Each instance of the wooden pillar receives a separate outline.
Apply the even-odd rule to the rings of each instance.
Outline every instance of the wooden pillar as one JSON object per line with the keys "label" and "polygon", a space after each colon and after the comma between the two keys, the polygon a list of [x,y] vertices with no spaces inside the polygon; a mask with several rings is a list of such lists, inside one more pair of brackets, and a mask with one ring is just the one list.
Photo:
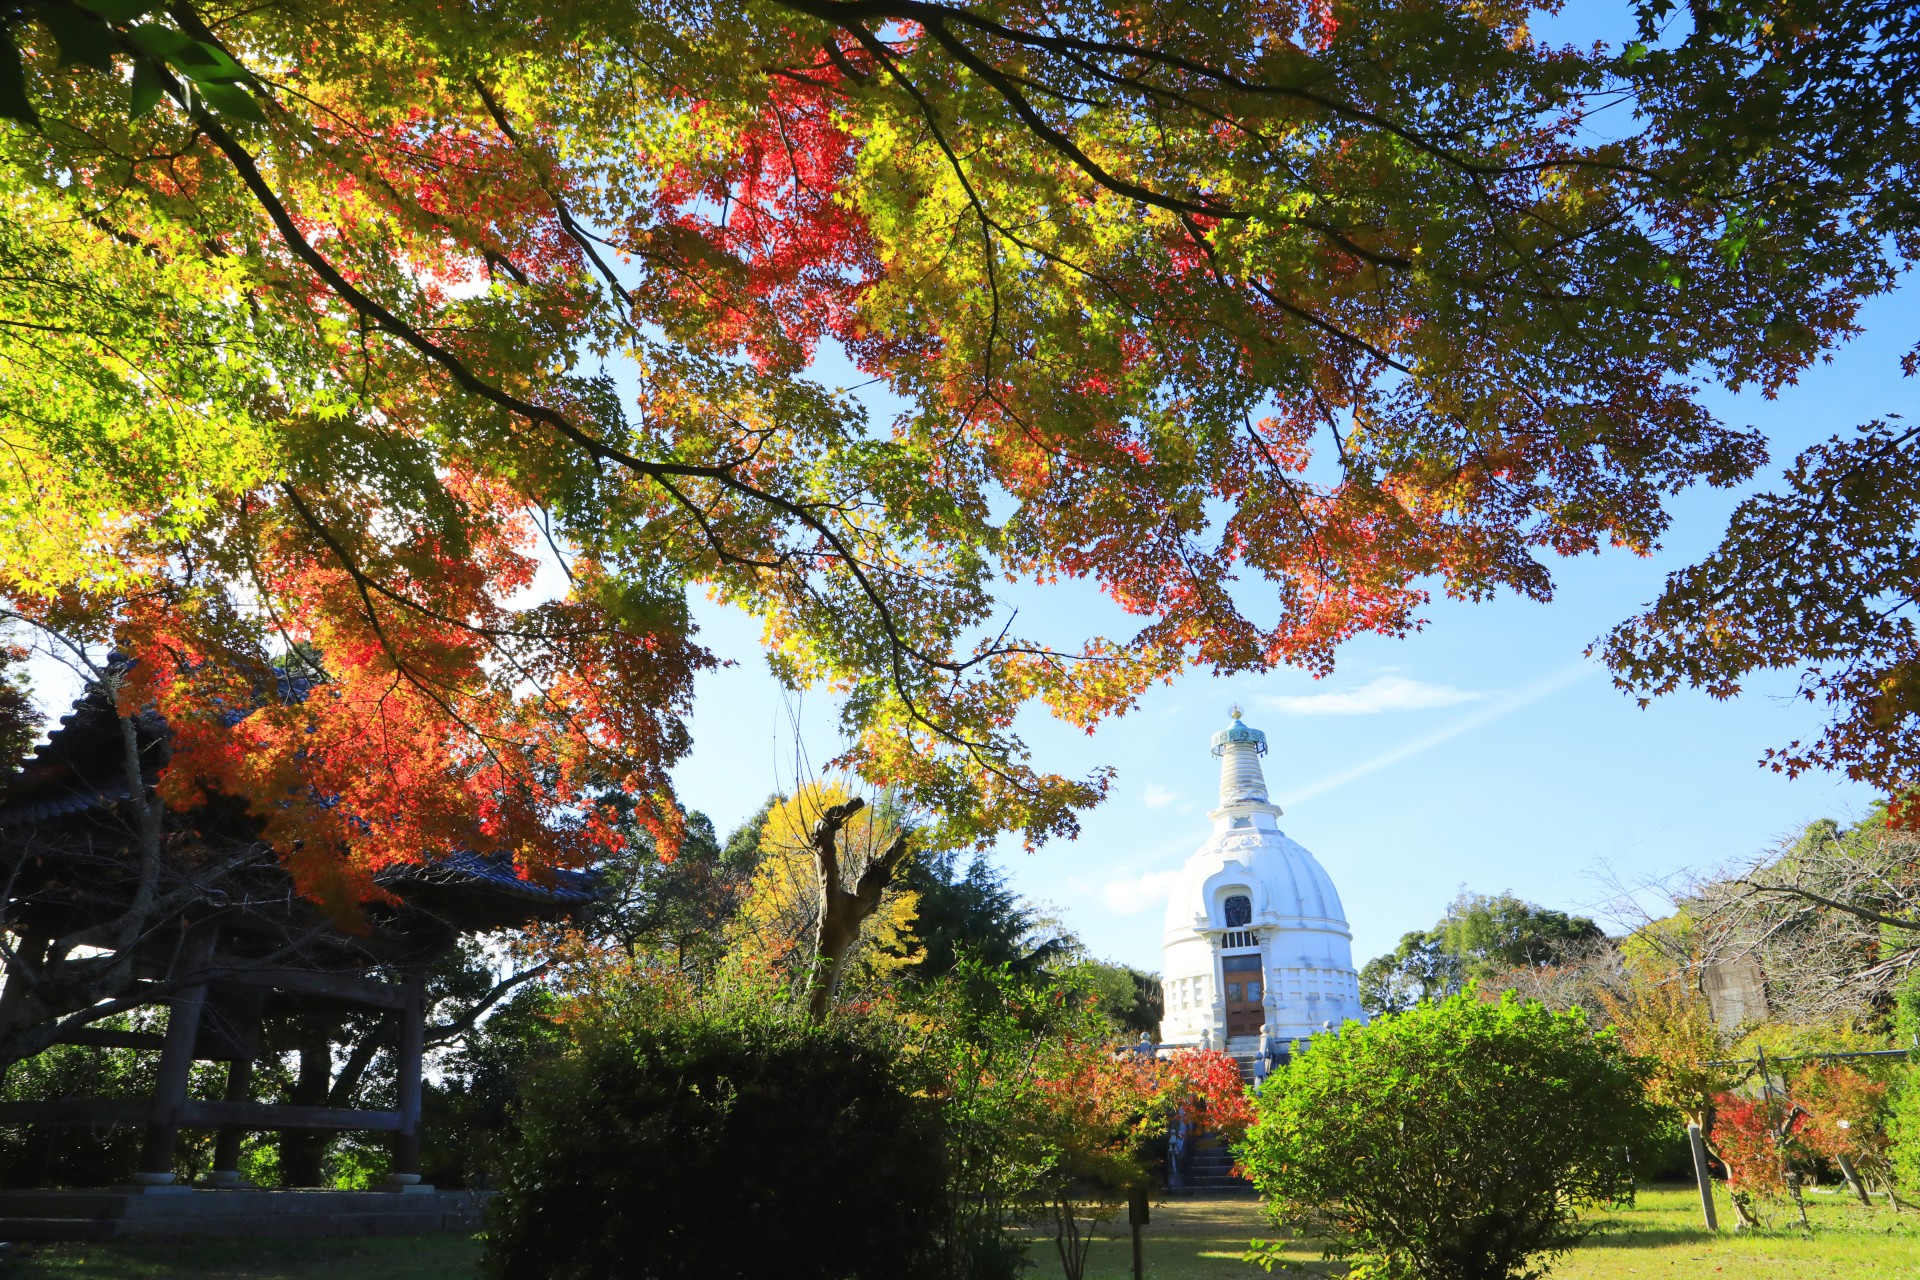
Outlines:
{"label": "wooden pillar", "polygon": [[396,1090],[401,1126],[396,1135],[393,1159],[387,1182],[398,1191],[421,1185],[421,1137],[420,1133],[425,1021],[425,995],[423,978],[416,974],[408,980],[406,1005],[399,1011],[400,1020],[396,1059],[397,1071]]}
{"label": "wooden pillar", "polygon": [[[178,1113],[185,1101],[194,1058],[194,1051],[207,992],[204,981],[177,989],[169,1000],[168,1022],[156,1076],[143,1153],[134,1182],[141,1186],[166,1186],[174,1181],[173,1165]],[[177,973],[189,976],[204,971],[212,954],[216,929],[204,926],[190,930],[182,951]]]}
{"label": "wooden pillar", "polygon": [[[309,1108],[326,1106],[333,1067],[332,1048],[336,1025],[331,1016],[311,1011],[298,1014],[292,1023],[299,1066],[288,1098],[292,1105]],[[321,1186],[324,1181],[324,1158],[336,1135],[332,1131],[285,1127],[278,1133],[281,1184],[287,1188]]]}
{"label": "wooden pillar", "polygon": [[1150,1189],[1143,1183],[1130,1189],[1129,1218],[1131,1233],[1133,1274],[1134,1280],[1145,1280],[1142,1234],[1144,1228],[1149,1222],[1149,1205]]}
{"label": "wooden pillar", "polygon": [[[238,1186],[241,1182],[239,1167],[240,1148],[246,1131],[245,1125],[222,1125],[217,1132],[213,1164],[207,1183],[216,1186]],[[238,1057],[230,1061],[223,1099],[229,1102],[244,1102],[248,1100],[254,1065],[252,1058]]]}

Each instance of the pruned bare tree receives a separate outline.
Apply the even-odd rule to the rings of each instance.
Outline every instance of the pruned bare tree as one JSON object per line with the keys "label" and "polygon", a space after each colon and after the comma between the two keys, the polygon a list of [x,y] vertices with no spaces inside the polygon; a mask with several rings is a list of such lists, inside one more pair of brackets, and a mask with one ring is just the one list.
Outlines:
{"label": "pruned bare tree", "polygon": [[1848,828],[1823,820],[1763,854],[1697,881],[1682,902],[1694,921],[1701,955],[1709,965],[1756,964],[1765,977],[1767,1002],[1777,1015],[1796,1021],[1854,1020],[1884,1011],[1894,991],[1920,961],[1920,835],[1889,830],[1877,816]]}
{"label": "pruned bare tree", "polygon": [[1558,1013],[1580,1008],[1595,1025],[1605,1022],[1608,994],[1619,1000],[1628,999],[1628,974],[1617,941],[1606,936],[1566,944],[1548,963],[1515,965],[1497,971],[1481,982],[1481,992],[1494,995],[1510,990],[1526,1000],[1536,1000]]}

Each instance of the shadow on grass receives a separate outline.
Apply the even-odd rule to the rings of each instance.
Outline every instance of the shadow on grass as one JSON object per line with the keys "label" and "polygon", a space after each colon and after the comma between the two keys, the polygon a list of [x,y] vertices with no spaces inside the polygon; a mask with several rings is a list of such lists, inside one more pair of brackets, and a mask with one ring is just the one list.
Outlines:
{"label": "shadow on grass", "polygon": [[300,1280],[461,1280],[476,1273],[481,1244],[476,1237],[448,1233],[418,1236],[325,1237],[299,1239],[49,1244],[19,1245],[1,1276],[8,1280],[255,1280],[266,1277],[288,1277]]}
{"label": "shadow on grass", "polygon": [[1621,1224],[1611,1228],[1603,1223],[1582,1240],[1581,1247],[1632,1248],[1662,1248],[1692,1244],[1706,1244],[1727,1238],[1727,1233],[1711,1233],[1702,1228],[1664,1227],[1646,1227]]}

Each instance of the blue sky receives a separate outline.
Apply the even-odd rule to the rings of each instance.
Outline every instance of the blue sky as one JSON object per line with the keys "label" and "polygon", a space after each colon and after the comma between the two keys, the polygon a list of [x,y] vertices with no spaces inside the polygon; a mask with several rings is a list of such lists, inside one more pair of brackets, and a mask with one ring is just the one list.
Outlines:
{"label": "blue sky", "polygon": [[[1706,868],[1759,851],[1812,818],[1860,816],[1875,797],[1865,788],[1825,774],[1790,781],[1758,765],[1763,750],[1818,729],[1821,709],[1793,699],[1790,675],[1757,681],[1730,703],[1684,692],[1641,710],[1582,655],[1588,644],[1655,595],[1666,573],[1711,549],[1743,490],[1684,494],[1662,551],[1647,560],[1619,551],[1555,563],[1556,599],[1545,605],[1509,598],[1477,606],[1436,599],[1423,630],[1401,641],[1364,637],[1343,650],[1336,674],[1321,682],[1297,671],[1226,679],[1191,673],[1088,737],[1039,717],[1022,723],[1041,763],[1074,774],[1111,764],[1119,771],[1109,802],[1086,817],[1080,838],[1025,855],[1013,841],[995,855],[1021,892],[1051,904],[1096,954],[1157,970],[1161,913],[1170,876],[1207,834],[1206,813],[1216,780],[1207,741],[1237,701],[1273,744],[1265,765],[1271,790],[1288,812],[1281,826],[1320,857],[1343,894],[1360,961],[1390,948],[1402,932],[1432,924],[1459,888],[1512,892],[1549,906],[1592,912],[1607,900],[1606,875],[1629,881]],[[695,751],[675,772],[683,800],[727,828],[805,769],[795,741],[814,762],[833,754],[832,705],[822,696],[785,700],[754,653],[755,628],[708,606],[700,611],[706,641],[740,665],[701,678],[694,724]],[[1711,397],[1724,419],[1761,426],[1773,442],[1774,460],[1756,483],[1770,483],[1803,445],[1902,407],[1912,392],[1897,364],[1920,319],[1913,296],[1893,295],[1866,309],[1866,334],[1770,402],[1756,395]],[[1101,605],[1078,587],[1019,593],[1023,628],[1072,636]]]}

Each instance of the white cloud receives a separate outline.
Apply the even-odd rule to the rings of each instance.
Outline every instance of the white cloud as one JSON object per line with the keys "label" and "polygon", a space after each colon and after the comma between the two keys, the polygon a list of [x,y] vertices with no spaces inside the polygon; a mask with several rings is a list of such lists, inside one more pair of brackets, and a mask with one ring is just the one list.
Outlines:
{"label": "white cloud", "polygon": [[1118,915],[1133,915],[1164,904],[1177,884],[1180,874],[1176,869],[1144,873],[1138,876],[1109,881],[1101,887],[1100,896],[1104,904]]}
{"label": "white cloud", "polygon": [[1268,695],[1258,700],[1264,708],[1294,715],[1360,715],[1447,707],[1479,699],[1482,694],[1445,685],[1427,683],[1394,675],[1382,675],[1352,690],[1302,695]]}
{"label": "white cloud", "polygon": [[1144,804],[1151,808],[1163,808],[1179,799],[1179,793],[1155,784],[1149,784],[1145,789],[1141,797]]}

